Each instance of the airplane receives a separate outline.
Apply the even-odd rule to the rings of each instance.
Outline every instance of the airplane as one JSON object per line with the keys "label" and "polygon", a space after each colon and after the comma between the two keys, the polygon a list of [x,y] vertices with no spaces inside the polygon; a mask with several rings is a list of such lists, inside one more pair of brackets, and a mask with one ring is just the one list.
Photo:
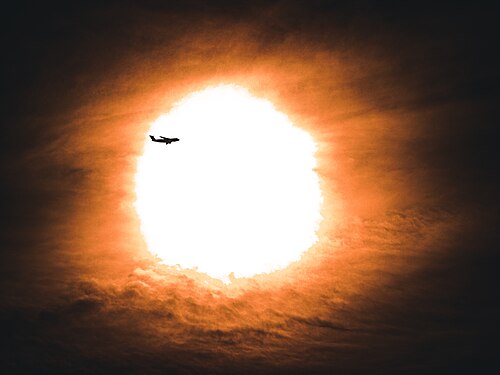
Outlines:
{"label": "airplane", "polygon": [[176,142],[180,140],[177,138],[168,138],[161,136],[159,137],[162,139],[156,139],[154,136],[150,135],[149,135],[152,141],[155,142],[165,143],[165,145],[167,145],[173,142]]}

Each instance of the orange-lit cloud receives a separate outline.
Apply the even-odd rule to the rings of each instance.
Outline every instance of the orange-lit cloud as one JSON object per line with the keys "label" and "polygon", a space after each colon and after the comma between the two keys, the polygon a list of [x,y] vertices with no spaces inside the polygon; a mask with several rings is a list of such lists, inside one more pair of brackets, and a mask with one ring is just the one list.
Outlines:
{"label": "orange-lit cloud", "polygon": [[[183,5],[141,5],[131,2],[123,6],[104,6],[103,10],[83,9],[71,18],[79,27],[73,28],[53,12],[49,21],[66,30],[65,37],[39,35],[44,49],[39,66],[25,87],[16,82],[22,100],[10,107],[17,126],[2,151],[8,158],[4,173],[9,220],[4,243],[13,249],[4,258],[2,316],[8,323],[9,369],[92,370],[112,373],[123,367],[134,373],[280,373],[383,372],[446,367],[466,353],[474,359],[480,356],[464,337],[489,339],[473,318],[483,316],[463,301],[494,303],[487,287],[494,282],[467,268],[468,263],[491,276],[491,224],[496,216],[489,203],[496,186],[490,179],[489,149],[473,143],[490,134],[489,101],[479,94],[459,94],[481,80],[467,79],[466,60],[457,59],[457,38],[449,40],[447,24],[431,24],[433,44],[420,34],[422,15],[401,13],[408,26],[374,12],[331,8],[321,2],[307,6],[299,4],[241,5],[245,9],[195,11]],[[148,251],[135,208],[137,164],[144,152],[144,140],[152,123],[190,93],[220,84],[235,84],[268,101],[317,141],[316,168],[323,200],[317,243],[297,261],[279,271],[226,285],[207,284],[204,275],[163,265]]]}

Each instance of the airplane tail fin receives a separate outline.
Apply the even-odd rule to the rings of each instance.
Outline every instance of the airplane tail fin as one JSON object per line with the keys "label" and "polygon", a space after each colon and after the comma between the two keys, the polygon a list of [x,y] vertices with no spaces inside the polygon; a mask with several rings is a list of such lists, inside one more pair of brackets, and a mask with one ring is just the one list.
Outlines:
{"label": "airplane tail fin", "polygon": [[150,135],[149,136],[153,142],[154,141],[156,140],[154,136]]}

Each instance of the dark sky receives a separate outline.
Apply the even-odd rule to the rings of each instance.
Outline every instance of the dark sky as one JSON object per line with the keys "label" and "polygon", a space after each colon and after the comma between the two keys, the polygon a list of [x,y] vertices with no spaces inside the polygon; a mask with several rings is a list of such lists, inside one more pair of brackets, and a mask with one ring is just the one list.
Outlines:
{"label": "dark sky", "polygon": [[[0,373],[5,374],[195,374],[199,373],[360,374],[494,373],[500,369],[498,337],[500,309],[499,288],[498,176],[499,100],[498,7],[477,2],[257,1],[69,1],[64,3],[19,1],[2,9],[2,106],[0,190]],[[244,282],[240,289],[204,287],[195,272],[177,272],[154,261],[145,248],[133,206],[135,164],[142,151],[149,124],[186,94],[221,82],[246,86],[253,94],[267,98],[319,141],[318,166],[324,199],[319,243],[291,268]]]}

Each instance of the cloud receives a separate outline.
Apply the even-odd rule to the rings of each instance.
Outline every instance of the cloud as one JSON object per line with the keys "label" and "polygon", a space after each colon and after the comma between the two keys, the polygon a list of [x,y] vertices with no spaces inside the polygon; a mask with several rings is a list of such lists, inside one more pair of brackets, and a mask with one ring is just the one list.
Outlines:
{"label": "cloud", "polygon": [[[225,4],[129,2],[124,5],[77,5],[75,10],[40,6],[29,13],[17,9],[8,25],[12,37],[3,71],[9,75],[5,136],[1,137],[2,169],[1,293],[0,312],[2,370],[6,373],[422,373],[486,369],[495,367],[495,320],[498,315],[496,228],[495,126],[494,87],[498,79],[488,31],[491,19],[488,10],[411,5],[408,11],[397,7],[381,8],[361,2],[349,5],[333,5],[326,2],[229,5]],[[133,177],[149,123],[187,93],[221,81],[243,85],[256,95],[266,97],[300,126],[311,132],[319,144],[318,167],[325,199],[320,243],[289,269],[227,286],[207,282],[203,275],[158,265],[145,248],[133,207]]]}

